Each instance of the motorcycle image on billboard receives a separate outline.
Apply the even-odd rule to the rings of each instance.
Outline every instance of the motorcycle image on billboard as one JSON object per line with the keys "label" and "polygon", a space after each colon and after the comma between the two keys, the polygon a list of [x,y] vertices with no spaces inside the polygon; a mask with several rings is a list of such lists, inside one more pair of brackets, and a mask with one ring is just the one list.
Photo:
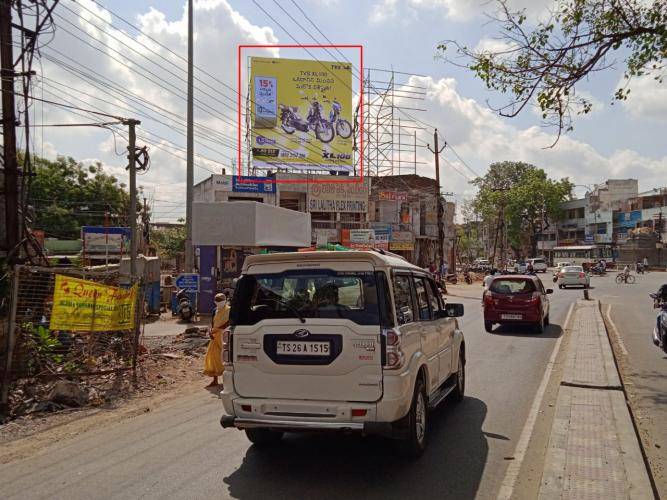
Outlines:
{"label": "motorcycle image on billboard", "polygon": [[298,169],[353,170],[352,83],[351,67],[349,63],[257,57],[251,57],[250,98],[252,122],[251,129],[253,162],[256,167],[282,166]]}

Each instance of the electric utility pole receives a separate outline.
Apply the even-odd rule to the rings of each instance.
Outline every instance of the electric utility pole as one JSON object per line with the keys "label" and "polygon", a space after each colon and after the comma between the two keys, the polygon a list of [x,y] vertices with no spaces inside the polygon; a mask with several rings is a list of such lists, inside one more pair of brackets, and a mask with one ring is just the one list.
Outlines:
{"label": "electric utility pole", "polygon": [[130,241],[130,275],[135,278],[136,275],[137,245],[137,230],[136,218],[137,212],[136,173],[137,169],[136,146],[136,133],[135,129],[136,125],[140,124],[140,121],[133,119],[128,119],[123,123],[129,127],[129,133],[128,158],[129,162],[128,166],[130,179],[129,183],[130,199],[129,219],[131,236]]}
{"label": "electric utility pole", "polygon": [[7,254],[10,260],[9,264],[13,263],[17,255],[14,251],[19,243],[19,219],[18,166],[16,150],[16,124],[14,90],[14,70],[12,32],[12,0],[0,0],[0,59],[1,69],[3,146],[4,180],[6,243]]}
{"label": "electric utility pole", "polygon": [[[435,170],[437,189],[436,197],[437,211],[438,239],[438,271],[439,273],[444,261],[444,238],[443,215],[444,207],[443,209],[441,198],[440,170],[439,163],[439,155],[445,148],[447,144],[445,143],[439,150],[438,143],[438,132],[435,128],[434,135],[434,149],[432,149],[428,143],[427,148],[435,155]],[[455,263],[450,264],[453,266],[455,271]]]}
{"label": "electric utility pole", "polygon": [[192,241],[192,222],[194,171],[194,148],[193,125],[193,0],[188,0],[188,64],[187,87],[187,134],[186,155],[187,159],[186,174],[186,230],[185,253],[185,262],[186,272],[192,272],[194,269],[194,255]]}

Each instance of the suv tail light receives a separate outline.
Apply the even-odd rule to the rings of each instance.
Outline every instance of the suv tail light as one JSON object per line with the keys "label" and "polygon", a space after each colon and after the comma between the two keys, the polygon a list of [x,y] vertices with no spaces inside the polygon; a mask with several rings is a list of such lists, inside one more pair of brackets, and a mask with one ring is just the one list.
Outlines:
{"label": "suv tail light", "polygon": [[229,327],[223,331],[222,338],[222,359],[223,363],[232,364],[232,329]]}
{"label": "suv tail light", "polygon": [[394,370],[399,369],[403,366],[405,358],[401,345],[401,341],[400,332],[393,329],[382,329],[382,335],[384,338],[384,358],[385,362],[383,368],[387,370]]}

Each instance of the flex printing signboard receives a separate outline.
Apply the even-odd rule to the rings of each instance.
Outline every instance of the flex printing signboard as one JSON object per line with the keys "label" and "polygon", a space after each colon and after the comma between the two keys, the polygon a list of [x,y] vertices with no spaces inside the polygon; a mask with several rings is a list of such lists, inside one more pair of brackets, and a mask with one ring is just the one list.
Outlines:
{"label": "flex printing signboard", "polygon": [[276,185],[274,179],[268,177],[240,176],[232,176],[232,192],[257,193],[276,193]]}
{"label": "flex printing signboard", "polygon": [[308,206],[309,212],[357,212],[366,213],[368,210],[368,182],[366,178],[363,183],[313,183],[308,186]]}
{"label": "flex printing signboard", "polygon": [[279,165],[300,169],[353,170],[352,68],[350,63],[258,57],[250,57],[251,69],[250,82],[252,126],[251,139],[253,162],[256,167],[268,167]]}
{"label": "flex printing signboard", "polygon": [[83,226],[81,230],[83,243],[83,248],[85,253],[101,253],[120,254],[129,251],[129,244],[131,237],[131,232],[130,228],[124,227]]}

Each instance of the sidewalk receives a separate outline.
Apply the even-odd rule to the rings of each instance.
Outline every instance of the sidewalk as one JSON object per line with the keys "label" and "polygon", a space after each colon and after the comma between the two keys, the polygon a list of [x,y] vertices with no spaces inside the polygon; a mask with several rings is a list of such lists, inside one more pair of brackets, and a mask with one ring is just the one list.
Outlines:
{"label": "sidewalk", "polygon": [[580,300],[576,303],[570,340],[565,360],[563,376],[557,398],[555,416],[550,435],[539,497],[545,500],[570,498],[603,499],[652,499],[654,495],[622,388],[600,310],[598,301]]}

